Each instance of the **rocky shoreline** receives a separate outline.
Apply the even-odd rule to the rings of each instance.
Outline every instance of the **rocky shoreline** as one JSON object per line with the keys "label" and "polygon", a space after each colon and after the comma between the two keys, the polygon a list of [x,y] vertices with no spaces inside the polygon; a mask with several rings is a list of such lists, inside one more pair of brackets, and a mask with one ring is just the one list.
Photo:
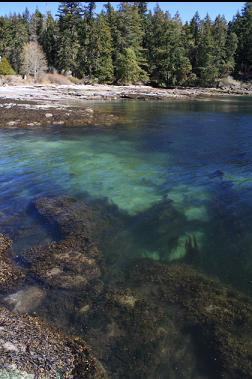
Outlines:
{"label": "rocky shoreline", "polygon": [[[242,294],[201,273],[190,266],[176,262],[169,265],[143,258],[129,264],[121,278],[115,282],[106,283],[105,276],[111,274],[96,241],[97,234],[104,236],[111,226],[95,206],[66,197],[37,199],[33,205],[43,221],[49,225],[56,224],[60,234],[60,240],[44,246],[36,246],[22,254],[30,264],[25,267],[17,267],[10,258],[11,241],[4,235],[0,235],[0,265],[6,265],[14,275],[9,275],[8,270],[3,272],[0,282],[12,284],[0,289],[0,377],[55,379],[116,378],[135,379],[163,377],[180,377],[184,379],[222,378],[229,379],[252,379],[252,349],[250,339],[252,323],[252,304],[250,299]],[[202,362],[211,367],[211,375],[203,372]],[[16,271],[21,273],[17,279]]]}
{"label": "rocky shoreline", "polygon": [[106,112],[97,108],[93,108],[89,101],[110,101],[123,99],[140,100],[144,101],[155,100],[163,101],[192,100],[212,97],[231,96],[252,96],[252,89],[250,86],[244,87],[196,88],[159,89],[147,86],[80,85],[28,85],[24,86],[4,86],[0,87],[0,128],[14,128],[18,127],[25,128],[38,127],[52,125],[80,126],[87,125],[112,125],[116,123],[120,120],[119,116],[115,114]]}

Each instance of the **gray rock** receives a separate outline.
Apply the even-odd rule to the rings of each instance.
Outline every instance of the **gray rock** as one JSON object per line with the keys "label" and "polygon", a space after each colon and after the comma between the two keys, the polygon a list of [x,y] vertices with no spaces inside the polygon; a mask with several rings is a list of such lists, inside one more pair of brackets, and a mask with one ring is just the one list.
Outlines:
{"label": "gray rock", "polygon": [[46,295],[45,291],[35,286],[32,286],[18,291],[4,298],[4,301],[10,305],[13,305],[13,310],[18,312],[21,313],[28,313],[35,310],[42,302],[44,299]]}

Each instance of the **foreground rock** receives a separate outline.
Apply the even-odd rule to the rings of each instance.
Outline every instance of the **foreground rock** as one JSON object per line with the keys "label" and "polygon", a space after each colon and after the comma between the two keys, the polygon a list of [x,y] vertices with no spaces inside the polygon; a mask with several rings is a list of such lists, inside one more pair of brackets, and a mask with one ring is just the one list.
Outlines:
{"label": "foreground rock", "polygon": [[1,291],[5,291],[14,286],[17,282],[19,280],[24,276],[20,269],[15,266],[12,262],[10,257],[8,253],[10,248],[12,244],[11,240],[2,234],[0,234],[0,289]]}
{"label": "foreground rock", "polygon": [[90,350],[85,343],[78,338],[70,338],[65,336],[57,330],[48,326],[37,318],[25,315],[17,315],[0,308],[0,377],[31,378],[49,379],[58,378],[70,379],[103,378],[107,378],[104,370],[99,362],[95,359]]}
{"label": "foreground rock", "polygon": [[[112,378],[139,379],[173,378],[190,379],[252,379],[252,348],[251,341],[252,319],[252,305],[250,299],[185,265],[167,265],[143,259],[131,264],[118,279],[109,278],[112,272],[108,266],[105,271],[103,259],[95,241],[98,235],[111,226],[99,208],[91,207],[84,202],[64,197],[58,198],[42,198],[35,201],[35,206],[40,215],[49,223],[57,224],[62,240],[42,247],[38,246],[26,252],[25,257],[31,262],[31,267],[27,269],[27,276],[37,279],[40,287],[32,286],[24,287],[4,298],[19,313],[31,307],[28,297],[38,301],[36,310],[40,317],[52,324],[60,326],[65,332],[81,336],[91,348],[98,360],[103,362],[106,371]],[[63,378],[97,378],[105,376],[104,370],[90,352],[84,342],[74,338],[66,337],[50,328],[43,321],[27,316],[18,316],[0,309],[0,366],[5,370],[15,370],[41,378],[56,378],[63,372]],[[11,242],[3,237],[2,242],[3,252],[9,247]]]}
{"label": "foreground rock", "polygon": [[[148,302],[137,296],[136,292],[124,287],[115,289],[104,286],[98,285],[100,272],[88,270],[97,266],[100,255],[89,250],[79,255],[77,245],[81,243],[85,245],[90,239],[94,241],[98,234],[109,229],[111,221],[104,216],[101,209],[90,206],[84,202],[65,197],[56,198],[40,198],[35,202],[35,206],[40,215],[48,222],[52,224],[56,223],[65,240],[42,249],[31,250],[28,257],[32,262],[32,268],[37,275],[51,285],[53,290],[49,293],[50,301],[45,302],[39,312],[52,322],[57,322],[66,330],[73,328],[72,332],[79,335],[84,331],[84,338],[92,348],[98,359],[102,361],[111,377],[128,379],[143,378],[156,379],[159,374],[163,377],[173,377],[179,372],[181,378],[188,379],[202,379],[197,373],[197,360],[193,353],[193,347],[191,339],[185,336],[176,327],[167,313]],[[72,279],[78,282],[76,286],[64,275],[73,272]],[[87,256],[93,262],[85,273]],[[86,282],[79,281],[79,276],[88,278]],[[75,241],[73,248],[69,245],[70,241]],[[57,286],[61,289],[60,293],[54,290]],[[86,291],[78,291],[81,287]],[[65,286],[71,282],[71,286]]]}
{"label": "foreground rock", "polygon": [[235,379],[239,378],[248,379],[252,379],[252,346],[251,341],[252,319],[252,305],[250,299],[228,288],[226,288],[217,282],[206,277],[188,266],[179,265],[169,266],[152,262],[147,261],[140,261],[130,273],[130,278],[134,282],[137,293],[141,295],[150,302],[155,302],[158,307],[161,302],[164,305],[174,304],[179,307],[178,313],[181,323],[190,328],[197,337],[197,341],[206,352],[209,358],[211,366],[215,369],[215,378]]}
{"label": "foreground rock", "polygon": [[86,331],[85,338],[96,354],[97,358],[103,361],[112,378],[140,379],[173,378],[190,379],[201,379],[205,378],[197,370],[198,361],[194,353],[193,342],[189,335],[182,332],[171,319],[170,314],[154,303],[138,295],[137,291],[133,291],[129,289],[118,288],[107,292],[104,297],[98,304],[91,306],[89,310],[79,315],[79,324],[84,326]]}

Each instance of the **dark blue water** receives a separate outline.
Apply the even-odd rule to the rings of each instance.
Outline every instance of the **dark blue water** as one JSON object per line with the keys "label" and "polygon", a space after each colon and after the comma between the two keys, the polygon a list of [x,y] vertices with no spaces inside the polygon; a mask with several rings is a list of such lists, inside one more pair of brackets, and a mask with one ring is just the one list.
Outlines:
{"label": "dark blue water", "polygon": [[[0,130],[0,231],[7,233],[13,238],[17,254],[34,244],[48,242],[52,237],[29,212],[29,206],[34,199],[40,196],[67,194],[79,198],[89,197],[96,201],[104,200],[108,204],[115,204],[122,216],[130,220],[127,229],[115,236],[109,247],[104,245],[103,253],[108,261],[115,251],[121,251],[112,262],[120,268],[133,258],[139,256],[167,262],[186,262],[191,259],[192,264],[251,295],[252,279],[252,98],[222,98],[207,100],[169,103],[153,102],[130,102],[96,103],[93,107],[102,107],[121,116],[124,121],[112,127],[66,128],[60,127],[32,130]],[[188,258],[186,245],[190,241],[197,246],[198,256]]]}

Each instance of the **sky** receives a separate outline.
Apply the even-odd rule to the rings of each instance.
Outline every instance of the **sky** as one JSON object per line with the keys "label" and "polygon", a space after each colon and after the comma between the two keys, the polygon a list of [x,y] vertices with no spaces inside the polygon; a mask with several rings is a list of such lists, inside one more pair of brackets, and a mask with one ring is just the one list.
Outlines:
{"label": "sky", "polygon": [[[161,9],[169,11],[172,17],[178,10],[183,21],[183,22],[188,21],[192,18],[197,10],[202,18],[208,13],[213,20],[218,14],[224,15],[227,20],[228,21],[232,20],[233,16],[237,13],[237,11],[242,9],[245,3],[243,2],[159,2]],[[22,13],[27,6],[31,13],[37,8],[43,13],[50,10],[53,15],[57,14],[57,10],[59,3],[57,2],[0,2],[0,15],[7,15],[10,13]],[[105,3],[106,2],[96,2],[96,11],[99,13]],[[149,2],[148,9],[153,9],[157,2]],[[119,3],[117,2],[113,2],[115,9]]]}

